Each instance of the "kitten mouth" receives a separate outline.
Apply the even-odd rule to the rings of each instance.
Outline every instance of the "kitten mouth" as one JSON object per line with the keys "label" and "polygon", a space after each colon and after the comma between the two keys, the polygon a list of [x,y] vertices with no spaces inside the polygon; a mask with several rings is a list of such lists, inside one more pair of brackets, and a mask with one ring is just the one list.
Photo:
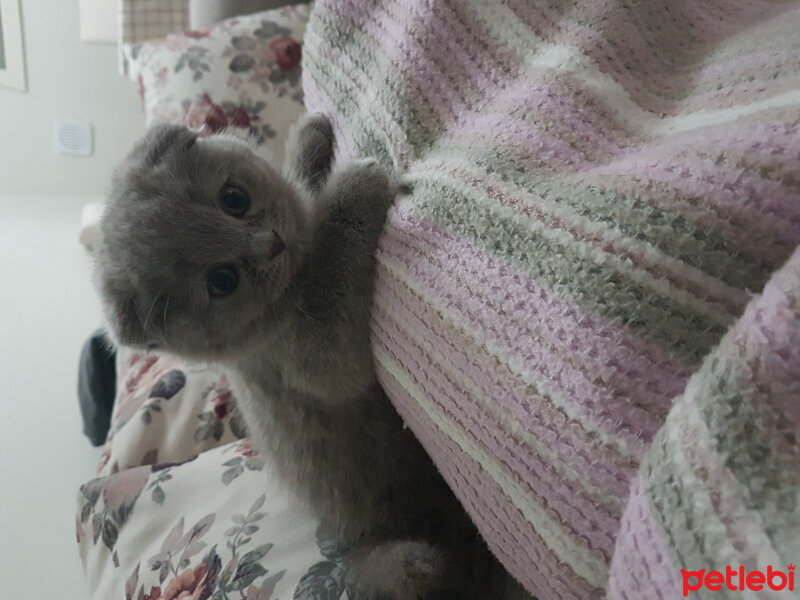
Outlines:
{"label": "kitten mouth", "polygon": [[282,239],[277,232],[273,230],[274,238],[269,250],[268,257],[270,260],[274,258],[280,254],[286,249],[286,245]]}

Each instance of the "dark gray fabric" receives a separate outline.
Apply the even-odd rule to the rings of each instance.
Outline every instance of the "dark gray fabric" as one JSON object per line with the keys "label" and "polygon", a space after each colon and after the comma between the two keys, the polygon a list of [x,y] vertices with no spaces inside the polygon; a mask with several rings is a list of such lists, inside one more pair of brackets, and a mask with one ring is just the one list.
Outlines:
{"label": "dark gray fabric", "polygon": [[78,381],[78,396],[83,422],[83,432],[95,447],[104,444],[109,430],[116,389],[116,353],[101,330],[97,330],[84,344],[79,362]]}

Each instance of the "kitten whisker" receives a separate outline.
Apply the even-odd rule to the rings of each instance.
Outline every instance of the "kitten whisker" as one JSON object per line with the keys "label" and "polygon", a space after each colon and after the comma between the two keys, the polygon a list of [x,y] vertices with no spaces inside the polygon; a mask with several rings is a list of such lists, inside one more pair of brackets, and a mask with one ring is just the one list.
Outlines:
{"label": "kitten whisker", "polygon": [[125,323],[131,321],[131,317],[138,319],[135,309],[135,304],[137,296],[136,293],[132,293],[125,297],[123,302],[121,304],[121,309],[119,317],[120,322]]}
{"label": "kitten whisker", "polygon": [[[223,164],[219,164],[214,172],[214,178],[215,178],[225,169],[225,165]],[[208,168],[208,165],[206,165],[206,168]]]}
{"label": "kitten whisker", "polygon": [[163,291],[164,287],[162,286],[158,293],[154,297],[147,314],[146,315],[142,327],[142,333],[145,338],[149,337],[148,336],[148,327],[149,321],[156,304],[158,301]]}
{"label": "kitten whisker", "polygon": [[171,291],[167,296],[166,300],[164,304],[163,315],[163,342],[166,347],[167,341],[167,312],[169,304],[171,297]]}

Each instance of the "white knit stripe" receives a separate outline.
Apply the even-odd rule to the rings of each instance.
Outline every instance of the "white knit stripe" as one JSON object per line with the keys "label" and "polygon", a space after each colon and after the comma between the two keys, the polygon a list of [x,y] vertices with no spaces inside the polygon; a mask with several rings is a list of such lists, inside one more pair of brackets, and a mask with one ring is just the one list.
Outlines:
{"label": "white knit stripe", "polygon": [[[685,394],[678,399],[654,444],[667,444],[667,452],[673,465],[657,465],[661,472],[665,469],[681,480],[687,501],[691,502],[694,513],[702,515],[703,529],[707,532],[709,548],[718,566],[728,564],[734,565],[743,564],[749,569],[768,565],[781,565],[783,559],[777,554],[760,521],[759,514],[749,510],[744,501],[748,496],[748,488],[735,478],[725,463],[728,457],[714,451],[707,426],[694,398],[699,391],[697,378],[705,376],[699,373],[690,380]],[[675,534],[690,535],[689,531],[675,531],[672,523],[671,531]],[[705,563],[692,568],[713,568],[712,564]],[[716,547],[715,542],[723,541],[723,547]],[[721,512],[716,511],[715,504],[719,506]],[[744,597],[762,597],[756,594]]]}
{"label": "white knit stripe", "polygon": [[[773,109],[800,106],[800,90],[794,90],[766,98],[759,98],[750,103],[726,108],[709,109],[663,117],[644,109],[631,99],[627,91],[609,75],[602,72],[596,63],[574,46],[548,42],[535,35],[533,31],[523,25],[510,8],[497,2],[472,3],[470,8],[482,17],[482,23],[492,27],[496,36],[505,36],[498,39],[515,39],[515,43],[507,45],[522,59],[521,69],[529,73],[548,71],[570,76],[578,85],[587,90],[619,126],[638,138],[649,139],[663,137],[700,128],[732,122],[740,118]],[[795,22],[800,30],[800,10],[794,10],[781,17]],[[511,31],[518,33],[514,38],[509,37]]]}

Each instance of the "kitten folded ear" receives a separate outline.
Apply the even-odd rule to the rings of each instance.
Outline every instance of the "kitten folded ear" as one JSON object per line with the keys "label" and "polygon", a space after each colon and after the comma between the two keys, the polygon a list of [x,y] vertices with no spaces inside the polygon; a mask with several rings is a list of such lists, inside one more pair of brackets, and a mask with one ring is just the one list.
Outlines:
{"label": "kitten folded ear", "polygon": [[131,158],[136,157],[142,160],[144,168],[151,168],[159,165],[171,151],[184,151],[190,149],[197,142],[197,134],[183,125],[169,124],[159,124],[150,128],[144,137],[134,148],[131,153]]}

